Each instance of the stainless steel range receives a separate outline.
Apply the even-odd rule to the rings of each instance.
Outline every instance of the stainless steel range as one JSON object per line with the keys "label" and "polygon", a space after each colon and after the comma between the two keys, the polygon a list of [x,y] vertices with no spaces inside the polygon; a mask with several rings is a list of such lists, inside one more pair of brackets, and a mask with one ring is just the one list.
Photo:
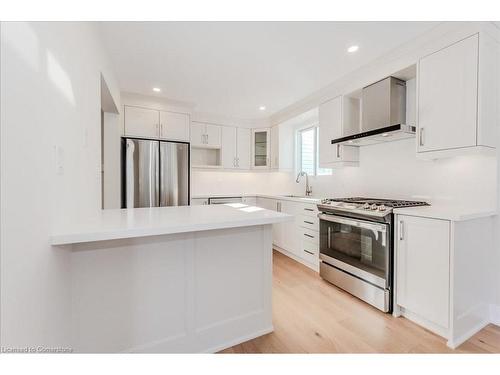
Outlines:
{"label": "stainless steel range", "polygon": [[326,280],[385,312],[392,312],[393,258],[393,208],[421,206],[429,204],[424,202],[366,198],[356,197],[352,198],[326,199],[318,204],[320,224],[320,276]]}

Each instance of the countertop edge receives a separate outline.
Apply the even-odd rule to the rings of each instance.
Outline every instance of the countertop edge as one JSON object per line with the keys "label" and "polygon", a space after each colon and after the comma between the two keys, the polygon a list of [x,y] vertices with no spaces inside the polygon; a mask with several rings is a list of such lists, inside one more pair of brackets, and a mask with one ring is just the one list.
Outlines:
{"label": "countertop edge", "polygon": [[430,206],[430,208],[413,207],[407,208],[394,209],[392,213],[396,214],[420,217],[424,217],[433,219],[437,219],[453,221],[457,222],[477,219],[491,217],[496,216],[499,212],[494,210],[476,211],[469,211],[465,209],[461,211],[460,209],[453,212],[447,211],[447,208],[443,208]]}
{"label": "countertop edge", "polygon": [[185,226],[181,225],[177,226],[162,226],[151,228],[128,228],[112,230],[101,232],[81,233],[55,234],[50,236],[50,244],[54,246],[58,246],[112,240],[127,239],[154,236],[176,234],[224,229],[238,228],[250,226],[255,226],[272,224],[284,222],[291,220],[292,216],[287,214],[283,214],[279,217],[248,219],[226,222],[206,223]]}

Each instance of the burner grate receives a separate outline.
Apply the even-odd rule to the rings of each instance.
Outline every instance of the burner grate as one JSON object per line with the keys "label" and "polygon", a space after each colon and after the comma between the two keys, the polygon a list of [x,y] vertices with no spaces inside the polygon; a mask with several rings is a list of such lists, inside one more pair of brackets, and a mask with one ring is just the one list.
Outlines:
{"label": "burner grate", "polygon": [[397,208],[408,207],[425,206],[429,206],[428,202],[418,201],[399,200],[383,199],[372,198],[354,197],[350,197],[348,198],[335,198],[324,200],[327,202],[341,202],[352,203],[363,204],[367,203],[371,205],[373,204],[378,205],[385,205],[386,207]]}

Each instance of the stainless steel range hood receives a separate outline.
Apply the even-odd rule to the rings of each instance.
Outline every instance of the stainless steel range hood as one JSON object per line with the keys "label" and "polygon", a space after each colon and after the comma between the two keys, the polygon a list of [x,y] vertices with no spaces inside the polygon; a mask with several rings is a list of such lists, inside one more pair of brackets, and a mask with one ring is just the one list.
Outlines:
{"label": "stainless steel range hood", "polygon": [[356,146],[369,145],[415,137],[415,126],[405,124],[406,118],[406,82],[393,77],[389,77],[366,87],[362,91],[362,112],[361,131],[355,134],[331,140],[331,144],[342,144]]}

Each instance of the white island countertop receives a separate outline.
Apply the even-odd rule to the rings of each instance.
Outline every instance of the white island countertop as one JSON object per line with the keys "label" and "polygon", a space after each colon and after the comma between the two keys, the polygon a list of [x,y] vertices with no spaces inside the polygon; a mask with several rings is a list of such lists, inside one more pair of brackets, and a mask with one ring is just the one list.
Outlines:
{"label": "white island countertop", "polygon": [[200,206],[185,206],[150,208],[122,209],[115,209],[103,210],[94,216],[67,223],[56,229],[50,239],[52,245],[60,245],[99,241],[141,237],[201,231],[280,223],[293,220],[293,216],[239,203],[232,204]]}

